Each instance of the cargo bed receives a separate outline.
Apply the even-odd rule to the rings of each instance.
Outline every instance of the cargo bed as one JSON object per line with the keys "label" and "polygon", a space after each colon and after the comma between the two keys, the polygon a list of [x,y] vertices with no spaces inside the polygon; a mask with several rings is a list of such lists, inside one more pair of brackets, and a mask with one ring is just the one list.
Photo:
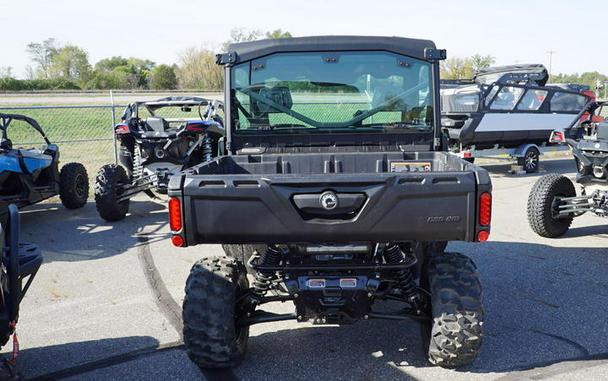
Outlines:
{"label": "cargo bed", "polygon": [[188,245],[204,243],[288,243],[362,242],[475,240],[477,229],[478,194],[491,191],[490,179],[486,171],[445,152],[351,152],[347,153],[322,153],[243,155],[224,156],[186,171],[183,175],[171,178],[168,195],[180,198],[185,229],[181,234]]}

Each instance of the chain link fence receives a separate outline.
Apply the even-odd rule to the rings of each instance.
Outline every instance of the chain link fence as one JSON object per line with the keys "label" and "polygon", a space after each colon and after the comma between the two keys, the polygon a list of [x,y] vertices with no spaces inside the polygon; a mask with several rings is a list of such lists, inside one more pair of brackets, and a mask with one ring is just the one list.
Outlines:
{"label": "chain link fence", "polygon": [[[187,93],[182,92],[160,93],[143,92],[139,93],[127,92],[102,93],[98,92],[94,94],[69,92],[64,94],[31,94],[17,93],[0,95],[0,113],[9,114],[22,114],[34,119],[40,124],[50,142],[59,146],[60,154],[60,166],[70,162],[80,162],[86,167],[92,187],[99,168],[105,164],[115,163],[115,148],[113,128],[128,103],[141,100],[151,100],[171,96],[196,96],[214,99],[222,99],[222,94],[217,92]],[[25,122],[13,121],[8,130],[8,136],[15,148],[41,148],[45,143],[43,137]]]}
{"label": "chain link fence", "polygon": [[[125,106],[117,105],[101,106],[82,105],[78,106],[32,106],[0,107],[0,113],[25,115],[34,119],[39,123],[50,142],[59,146],[60,152],[60,166],[69,162],[79,162],[85,165],[92,185],[95,175],[101,166],[115,161],[113,135],[114,115],[119,114]],[[9,126],[7,134],[15,148],[41,148],[45,143],[43,137],[34,129],[26,123],[14,120]]]}

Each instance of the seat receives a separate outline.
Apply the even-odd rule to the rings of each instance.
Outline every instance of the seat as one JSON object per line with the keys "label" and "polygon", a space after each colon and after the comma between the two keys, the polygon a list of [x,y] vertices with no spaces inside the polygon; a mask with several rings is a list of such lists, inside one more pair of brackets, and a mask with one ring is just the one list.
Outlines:
{"label": "seat", "polygon": [[159,132],[163,132],[168,128],[168,124],[163,118],[157,117],[150,117],[146,119],[146,124],[152,131]]}
{"label": "seat", "polygon": [[11,150],[12,148],[12,141],[8,138],[1,138],[0,141],[0,149],[7,150]]}

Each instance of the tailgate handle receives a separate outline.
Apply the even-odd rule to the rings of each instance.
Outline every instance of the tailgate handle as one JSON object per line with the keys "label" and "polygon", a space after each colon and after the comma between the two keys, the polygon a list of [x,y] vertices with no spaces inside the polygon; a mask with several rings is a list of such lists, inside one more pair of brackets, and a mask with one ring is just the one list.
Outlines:
{"label": "tailgate handle", "polygon": [[329,191],[321,193],[303,194],[297,194],[292,197],[293,203],[300,212],[312,218],[316,217],[325,218],[339,217],[346,215],[351,215],[359,211],[366,199],[365,193],[336,193]]}
{"label": "tailgate handle", "polygon": [[461,182],[460,181],[458,177],[434,177],[432,181],[433,184],[444,183],[453,183],[457,184]]}

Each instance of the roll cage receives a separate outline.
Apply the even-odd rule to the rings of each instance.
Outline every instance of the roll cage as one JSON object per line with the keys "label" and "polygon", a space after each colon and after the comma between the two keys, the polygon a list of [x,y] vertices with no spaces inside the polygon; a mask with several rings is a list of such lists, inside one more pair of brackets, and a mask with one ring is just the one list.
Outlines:
{"label": "roll cage", "polygon": [[23,115],[15,114],[8,114],[0,113],[0,138],[2,142],[8,140],[7,131],[10,125],[13,120],[22,121],[26,123],[36,130],[42,136],[44,140],[47,145],[51,144],[51,143],[45,134],[42,128],[37,121],[29,117]]}
{"label": "roll cage", "polygon": [[[124,111],[121,119],[124,121],[134,118],[139,118],[139,110],[142,106],[152,116],[156,116],[155,112],[161,108],[172,107],[199,107],[199,114],[204,120],[200,107],[207,106],[213,101],[208,99],[200,97],[167,97],[152,101],[140,101],[129,104]],[[219,101],[219,107],[223,110],[223,104]]]}
{"label": "roll cage", "polygon": [[[244,148],[251,150],[265,150],[276,147],[332,145],[337,146],[345,144],[354,146],[363,145],[387,145],[422,150],[429,150],[425,139],[431,140],[430,150],[444,150],[442,142],[440,97],[439,62],[446,58],[446,50],[438,49],[432,41],[394,37],[328,36],[317,36],[282,39],[272,39],[232,44],[228,48],[228,52],[216,56],[216,64],[224,66],[225,74],[224,78],[226,147],[229,152],[238,153]],[[407,56],[431,63],[431,88],[433,103],[433,132],[424,132],[413,133],[405,141],[402,134],[386,132],[378,134],[362,134],[354,136],[347,136],[334,132],[329,140],[326,136],[314,136],[310,134],[298,135],[271,136],[260,133],[249,133],[245,136],[235,134],[235,116],[237,112],[237,105],[234,101],[235,95],[232,87],[233,77],[232,69],[235,65],[278,53],[329,52],[355,52],[359,51],[383,51]],[[281,110],[275,102],[263,101],[269,105]],[[360,117],[350,122],[359,121]]]}

